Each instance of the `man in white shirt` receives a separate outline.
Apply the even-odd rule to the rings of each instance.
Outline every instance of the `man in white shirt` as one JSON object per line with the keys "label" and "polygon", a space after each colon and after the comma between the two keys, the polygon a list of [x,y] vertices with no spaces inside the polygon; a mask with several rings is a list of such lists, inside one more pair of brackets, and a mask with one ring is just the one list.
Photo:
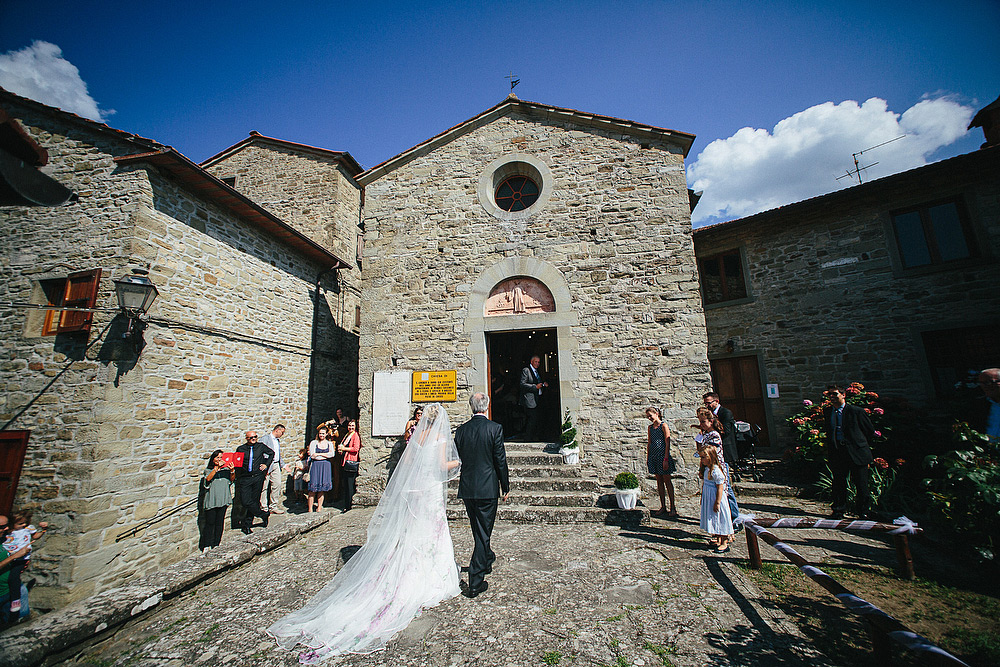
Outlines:
{"label": "man in white shirt", "polygon": [[260,505],[263,510],[272,514],[284,514],[280,506],[280,499],[282,483],[280,456],[280,438],[284,435],[286,428],[279,423],[272,430],[261,439],[261,443],[270,448],[274,453],[273,460],[267,472],[260,497]]}

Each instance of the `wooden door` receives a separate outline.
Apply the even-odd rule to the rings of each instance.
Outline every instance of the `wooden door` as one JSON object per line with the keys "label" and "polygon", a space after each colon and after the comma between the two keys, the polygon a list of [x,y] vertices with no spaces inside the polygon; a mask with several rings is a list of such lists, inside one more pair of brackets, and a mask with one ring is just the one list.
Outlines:
{"label": "wooden door", "polygon": [[30,431],[23,430],[15,431],[0,431],[0,513],[9,516],[13,503],[25,454]]}
{"label": "wooden door", "polygon": [[762,429],[758,437],[761,447],[768,447],[770,442],[764,395],[760,372],[756,356],[742,356],[710,360],[712,380],[715,391],[719,394],[721,404],[731,410],[737,420],[755,424]]}

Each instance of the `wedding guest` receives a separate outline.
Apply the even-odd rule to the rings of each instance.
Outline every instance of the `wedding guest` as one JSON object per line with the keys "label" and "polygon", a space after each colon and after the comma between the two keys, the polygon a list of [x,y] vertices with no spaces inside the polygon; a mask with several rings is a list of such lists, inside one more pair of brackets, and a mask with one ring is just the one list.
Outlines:
{"label": "wedding guest", "polygon": [[40,522],[38,528],[30,524],[33,513],[29,510],[20,510],[13,513],[10,518],[10,529],[4,537],[2,546],[9,553],[15,553],[27,547],[25,555],[16,559],[10,564],[7,577],[8,587],[9,610],[12,618],[18,617],[21,607],[21,598],[20,593],[22,572],[30,566],[32,544],[46,533],[48,528],[48,522]]}
{"label": "wedding guest", "polygon": [[722,501],[725,495],[726,475],[721,466],[718,453],[721,446],[721,439],[718,447],[703,441],[698,447],[700,460],[699,477],[702,481],[702,491],[700,521],[700,528],[711,535],[710,545],[714,547],[715,553],[725,553],[729,551],[729,543],[733,538],[731,517],[728,504]]}
{"label": "wedding guest", "polygon": [[204,487],[206,491],[203,501],[203,510],[205,518],[204,529],[199,547],[203,553],[220,545],[224,528],[226,511],[233,499],[231,486],[234,478],[232,463],[224,460],[222,449],[217,449],[210,455],[207,466],[202,475]]}
{"label": "wedding guest", "polygon": [[260,442],[268,447],[275,453],[271,465],[266,474],[261,494],[260,505],[266,511],[272,514],[283,514],[280,504],[282,489],[280,446],[280,440],[287,430],[284,425],[278,424],[267,434],[261,438]]}
{"label": "wedding guest", "polygon": [[417,406],[414,410],[412,418],[406,423],[403,435],[394,444],[387,463],[387,481],[391,478],[409,442],[414,430],[423,414],[422,406]]}
{"label": "wedding guest", "polygon": [[356,422],[353,418],[347,422],[347,432],[336,449],[343,455],[343,488],[342,497],[344,504],[343,513],[351,509],[359,467],[361,440],[356,428]]}
{"label": "wedding guest", "polygon": [[336,450],[333,442],[328,438],[329,432],[327,427],[321,425],[317,430],[317,437],[309,444],[309,473],[310,477],[307,489],[307,512],[322,511],[325,494],[332,489],[332,460],[336,455]]}
{"label": "wedding guest", "polygon": [[[7,611],[11,606],[11,597],[8,591],[8,579],[11,565],[26,556],[30,547],[26,545],[17,551],[9,552],[0,544],[0,628],[4,623],[15,622],[26,619],[30,613],[28,602],[28,589],[23,583],[19,585],[19,589],[15,594],[19,603],[19,611],[16,616],[8,617]],[[4,542],[11,529],[10,517],[0,514],[0,543]]]}
{"label": "wedding guest", "polygon": [[[660,510],[651,514],[658,516],[677,517],[674,488],[672,481],[672,475],[676,470],[676,464],[670,453],[670,434],[669,427],[662,420],[662,413],[658,408],[651,406],[646,409],[645,414],[650,421],[647,436],[647,469],[649,473],[655,476],[660,503]],[[665,494],[669,499],[669,512],[666,508]]]}
{"label": "wedding guest", "polygon": [[309,468],[309,454],[308,450],[303,448],[299,450],[297,459],[292,463],[286,465],[283,469],[286,473],[292,475],[293,489],[296,502],[300,503],[305,502],[305,492],[307,491],[308,479],[307,473]]}
{"label": "wedding guest", "polygon": [[[724,428],[719,419],[711,409],[704,407],[697,409],[696,413],[699,423],[696,427],[701,431],[695,437],[696,443],[707,442],[716,447],[720,466],[726,475],[726,495],[731,517],[735,520],[739,515],[739,510],[734,491],[731,483],[729,467],[725,459],[722,434]],[[734,533],[737,528],[734,523]]]}
{"label": "wedding guest", "polygon": [[248,535],[252,533],[252,523],[254,515],[261,518],[265,529],[268,525],[269,513],[260,506],[260,497],[266,474],[271,464],[274,454],[272,449],[260,443],[256,431],[250,430],[245,433],[246,442],[235,449],[237,453],[243,454],[243,464],[234,469],[237,493],[244,512],[241,523],[242,532]]}

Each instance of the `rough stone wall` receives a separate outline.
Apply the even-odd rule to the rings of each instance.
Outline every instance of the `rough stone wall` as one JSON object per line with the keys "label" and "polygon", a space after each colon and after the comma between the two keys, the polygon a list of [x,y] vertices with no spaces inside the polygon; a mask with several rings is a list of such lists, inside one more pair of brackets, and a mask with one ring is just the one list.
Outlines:
{"label": "rough stone wall", "polygon": [[218,178],[236,176],[235,188],[353,266],[350,270],[338,270],[331,292],[326,295],[331,307],[328,318],[325,309],[323,327],[337,330],[336,355],[322,355],[316,358],[316,394],[314,398],[313,426],[331,417],[337,407],[354,414],[357,409],[357,354],[359,329],[356,325],[356,309],[361,306],[361,270],[356,261],[361,207],[361,189],[335,160],[310,153],[268,144],[252,144],[208,166],[207,170]]}
{"label": "rough stone wall", "polygon": [[[362,431],[369,432],[373,372],[392,368],[391,355],[399,357],[398,370],[459,369],[459,401],[448,409],[456,425],[468,415],[467,399],[473,391],[487,389],[471,383],[486,370],[473,368],[472,341],[465,324],[469,309],[471,288],[483,271],[505,258],[530,257],[554,266],[567,281],[571,300],[570,349],[578,375],[570,381],[579,436],[590,461],[601,464],[607,472],[645,469],[646,424],[642,409],[651,404],[664,406],[670,426],[686,424],[709,381],[704,324],[693,252],[683,157],[676,146],[604,131],[510,114],[478,128],[366,185],[366,238],[363,299],[367,305],[362,324],[360,364]],[[476,195],[480,177],[493,160],[516,153],[527,154],[544,163],[551,172],[553,185],[549,201],[526,221],[502,222],[487,212]],[[379,459],[384,449],[367,460]]]}
{"label": "rough stone wall", "polygon": [[[989,166],[953,168],[929,178],[918,174],[898,180],[890,187],[878,187],[878,181],[852,190],[849,202],[839,198],[836,205],[808,206],[793,205],[789,213],[760,214],[746,223],[740,221],[695,231],[695,251],[700,258],[743,247],[749,271],[750,303],[710,305],[705,310],[710,358],[724,357],[726,341],[736,342],[736,355],[761,353],[764,381],[779,384],[780,398],[770,400],[772,431],[779,445],[790,445],[793,433],[783,420],[800,410],[803,398],[815,399],[828,384],[859,381],[877,393],[905,398],[917,404],[933,400],[933,390],[919,340],[920,331],[1000,323],[1000,268],[995,259],[1000,253],[1000,163],[994,155]],[[963,198],[977,232],[983,257],[930,272],[902,272],[893,266],[889,212],[958,195]]]}
{"label": "rough stone wall", "polygon": [[[306,434],[314,282],[322,267],[273,241],[240,219],[183,191],[148,168],[116,168],[111,156],[142,152],[135,146],[87,126],[17,108],[9,109],[50,153],[49,173],[81,195],[79,202],[58,208],[4,207],[0,224],[0,301],[25,302],[38,296],[32,272],[103,268],[97,306],[114,308],[113,281],[134,266],[146,266],[159,291],[138,359],[120,350],[121,316],[96,313],[89,337],[36,335],[30,310],[4,309],[1,319],[0,418],[9,419],[72,359],[79,359],[12,427],[32,430],[14,506],[34,509],[34,521],[48,520],[54,529],[34,551],[32,575],[40,579],[31,600],[39,608],[54,608],[175,562],[196,548],[198,534],[194,504],[167,515],[198,496],[199,478],[208,454],[216,448],[233,450],[247,428],[265,429],[279,421],[288,425],[284,455],[301,446]],[[330,355],[343,343],[343,331],[322,328],[314,348]],[[323,322],[341,322],[332,282],[324,283]],[[82,358],[82,348],[111,322],[111,331]],[[156,517],[163,519],[144,527],[142,522]]]}

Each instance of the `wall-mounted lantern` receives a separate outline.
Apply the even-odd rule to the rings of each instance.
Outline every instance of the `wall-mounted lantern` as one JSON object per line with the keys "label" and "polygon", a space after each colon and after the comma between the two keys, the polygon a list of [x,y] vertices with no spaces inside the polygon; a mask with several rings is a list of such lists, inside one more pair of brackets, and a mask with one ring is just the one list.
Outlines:
{"label": "wall-mounted lantern", "polygon": [[132,274],[114,281],[118,305],[122,312],[129,320],[128,329],[123,337],[129,337],[132,333],[134,321],[147,312],[158,295],[158,290],[148,277],[148,271],[134,268]]}

